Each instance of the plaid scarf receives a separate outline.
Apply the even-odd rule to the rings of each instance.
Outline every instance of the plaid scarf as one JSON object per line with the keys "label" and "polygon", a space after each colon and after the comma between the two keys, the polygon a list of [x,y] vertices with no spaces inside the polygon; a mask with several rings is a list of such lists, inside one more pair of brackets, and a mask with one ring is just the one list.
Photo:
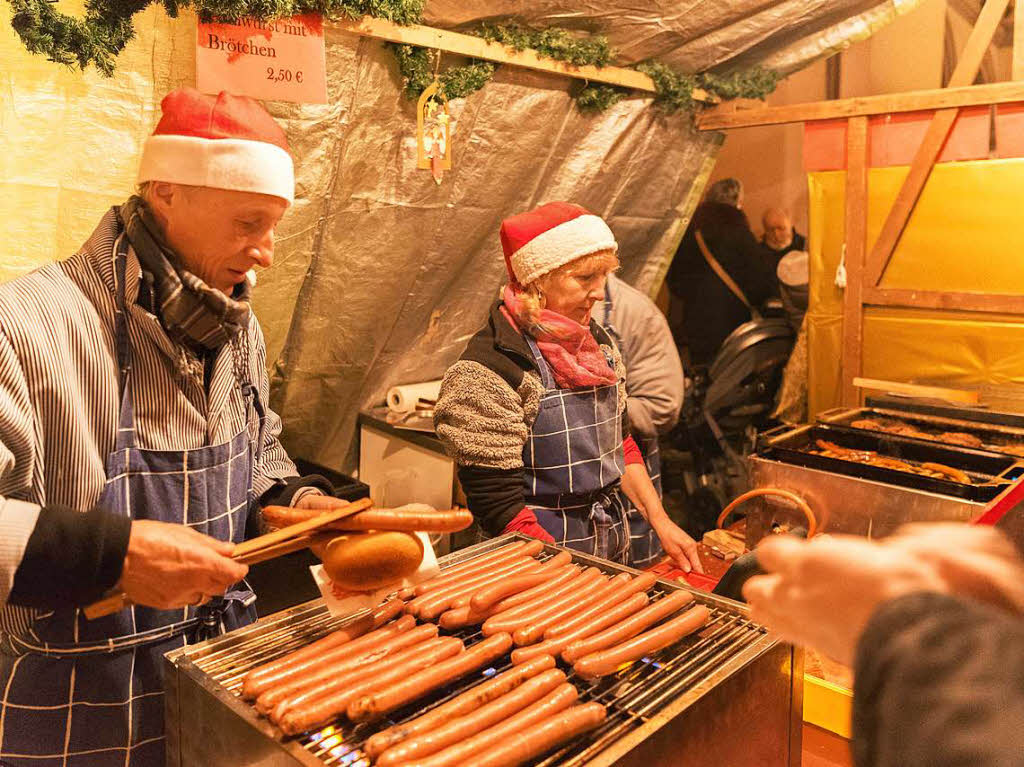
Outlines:
{"label": "plaid scarf", "polygon": [[236,338],[248,325],[250,314],[248,280],[241,283],[230,296],[209,286],[201,279],[184,268],[181,258],[164,242],[160,227],[143,199],[134,194],[118,211],[119,219],[147,277],[152,283],[158,315],[164,328],[172,339],[187,346],[214,351]]}

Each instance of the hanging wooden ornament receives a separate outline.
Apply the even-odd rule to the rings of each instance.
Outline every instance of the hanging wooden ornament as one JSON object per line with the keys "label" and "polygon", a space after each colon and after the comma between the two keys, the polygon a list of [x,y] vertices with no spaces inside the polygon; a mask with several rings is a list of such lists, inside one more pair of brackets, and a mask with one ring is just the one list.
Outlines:
{"label": "hanging wooden ornament", "polygon": [[431,170],[435,182],[440,186],[444,171],[452,168],[452,144],[451,140],[452,120],[448,105],[448,101],[440,82],[438,75],[440,52],[438,52],[435,66],[434,81],[422,92],[417,105],[417,146],[418,168]]}

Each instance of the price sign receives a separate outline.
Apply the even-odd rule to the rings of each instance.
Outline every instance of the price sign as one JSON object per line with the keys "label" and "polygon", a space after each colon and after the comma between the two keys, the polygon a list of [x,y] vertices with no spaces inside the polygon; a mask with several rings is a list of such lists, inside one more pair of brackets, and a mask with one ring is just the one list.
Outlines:
{"label": "price sign", "polygon": [[320,17],[309,15],[267,22],[243,19],[236,23],[200,22],[197,27],[197,88],[201,91],[215,94],[223,90],[263,100],[274,100],[304,103],[327,103],[324,38]]}

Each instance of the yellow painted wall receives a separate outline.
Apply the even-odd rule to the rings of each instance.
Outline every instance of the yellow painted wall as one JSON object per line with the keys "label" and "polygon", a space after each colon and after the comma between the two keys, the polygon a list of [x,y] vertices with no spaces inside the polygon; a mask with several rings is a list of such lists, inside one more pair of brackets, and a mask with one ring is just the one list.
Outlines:
{"label": "yellow painted wall", "polygon": [[[1024,159],[942,164],[935,168],[895,253],[883,283],[884,287],[1024,294],[1024,255],[1020,246],[1020,212],[1024,191]],[[872,308],[865,314],[863,375],[890,380],[968,386],[1011,383],[1024,384],[1024,316],[881,308]],[[842,252],[844,234],[845,172],[809,173],[810,250],[812,265],[809,323],[809,412],[813,414],[839,404],[842,324],[842,291],[833,283]],[[908,168],[872,168],[869,175],[868,240],[871,249]]]}
{"label": "yellow painted wall", "polygon": [[[132,192],[141,146],[157,120],[160,97],[175,87],[195,84],[195,16],[186,13],[174,21],[156,4],[134,17],[137,36],[119,57],[115,75],[107,79],[91,67],[84,73],[51,63],[43,56],[28,53],[10,26],[11,5],[0,2],[0,132],[4,146],[0,154],[0,242],[4,243],[0,266],[0,282],[18,276],[47,261],[70,256],[86,240],[106,207],[123,201]],[[59,10],[81,16],[83,0],[60,0]]]}

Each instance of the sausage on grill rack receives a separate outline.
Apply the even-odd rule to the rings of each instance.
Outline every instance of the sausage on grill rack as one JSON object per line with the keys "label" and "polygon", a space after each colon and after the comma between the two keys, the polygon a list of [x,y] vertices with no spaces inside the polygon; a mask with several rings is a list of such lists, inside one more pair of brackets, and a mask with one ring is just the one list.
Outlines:
{"label": "sausage on grill rack", "polygon": [[595,702],[574,706],[550,718],[533,725],[518,734],[517,737],[496,745],[473,760],[474,767],[513,767],[529,761],[576,737],[601,725],[607,717],[607,710],[602,704]]}
{"label": "sausage on grill rack", "polygon": [[571,563],[571,553],[563,551],[541,564],[537,572],[510,578],[506,578],[497,583],[487,585],[475,591],[469,598],[461,597],[453,602],[452,607],[458,608],[469,604],[475,612],[489,609],[502,599],[515,594],[523,592],[548,581],[557,576],[563,566]]}
{"label": "sausage on grill rack", "polygon": [[532,661],[536,657],[548,654],[559,656],[572,643],[593,635],[614,624],[627,618],[641,610],[648,604],[649,598],[645,592],[631,594],[622,602],[607,609],[607,611],[590,623],[579,626],[569,633],[561,635],[555,639],[547,640],[537,644],[516,648],[511,655],[512,664],[519,664]]}
{"label": "sausage on grill rack", "polygon": [[[549,582],[501,599],[490,608],[492,614],[503,612],[528,604],[532,604],[539,598],[551,594],[555,588],[560,588],[564,583],[577,575],[582,570],[578,566],[571,564],[571,553],[565,564],[559,564],[555,571],[557,575]],[[561,552],[567,554],[570,552]]]}
{"label": "sausage on grill rack", "polygon": [[416,585],[415,592],[417,596],[445,587],[461,579],[465,580],[469,573],[481,570],[493,569],[497,563],[514,556],[534,556],[543,550],[543,543],[539,541],[519,541],[502,547],[494,551],[446,569],[436,577]]}
{"label": "sausage on grill rack", "polygon": [[675,590],[632,616],[598,633],[572,643],[566,647],[562,654],[563,659],[571,664],[582,657],[625,641],[693,602],[694,596],[687,591]]}
{"label": "sausage on grill rack", "polygon": [[[296,673],[268,687],[256,699],[255,707],[261,713],[266,714],[272,711],[283,701],[327,682],[340,674],[383,661],[410,647],[432,639],[438,635],[438,628],[432,624],[426,624],[379,639],[372,644],[360,640],[360,646],[353,651],[351,645],[342,647],[315,660],[305,661],[296,669]],[[404,616],[402,620],[408,619],[413,622],[412,616]],[[374,637],[377,632],[362,639]]]}
{"label": "sausage on grill rack", "polygon": [[555,639],[574,632],[581,626],[592,625],[612,607],[622,603],[635,593],[645,592],[657,582],[657,576],[649,572],[645,572],[632,579],[628,579],[625,583],[619,582],[598,601],[588,608],[565,619],[551,624],[544,633],[544,639]]}
{"label": "sausage on grill rack", "polygon": [[467,714],[512,691],[529,679],[555,667],[555,659],[549,655],[537,657],[527,663],[520,664],[509,670],[473,687],[422,715],[404,723],[396,725],[373,735],[365,743],[362,750],[372,760],[390,748],[412,737],[431,731],[449,721]]}
{"label": "sausage on grill rack", "polygon": [[391,767],[432,754],[475,735],[501,722],[542,698],[567,680],[565,673],[557,669],[551,669],[529,680],[513,690],[474,711],[447,723],[415,738],[411,738],[383,753],[376,761],[377,767]]}
{"label": "sausage on grill rack", "polygon": [[497,660],[509,652],[513,639],[507,634],[497,634],[474,645],[457,657],[436,663],[421,673],[387,680],[369,692],[365,692],[351,699],[347,705],[347,715],[353,721],[363,721],[375,718],[395,710],[440,687]]}
{"label": "sausage on grill rack", "polygon": [[[559,591],[564,584],[578,575],[580,571],[578,567],[571,565],[561,565],[549,571],[550,578],[537,586],[503,599],[491,607],[484,610],[475,610],[471,604],[456,608],[451,608],[440,616],[439,623],[443,628],[454,629],[483,623],[490,617],[504,611],[507,603],[511,604],[515,599],[515,606],[525,610],[535,607],[530,600],[542,597],[547,598]],[[520,599],[528,594],[532,595],[528,599]]]}
{"label": "sausage on grill rack", "polygon": [[516,575],[538,571],[541,565],[534,557],[522,556],[505,561],[496,570],[480,572],[473,577],[452,584],[442,589],[422,595],[407,604],[406,609],[424,620],[434,620],[460,597],[470,595],[482,587]]}
{"label": "sausage on grill rack", "polygon": [[560,604],[556,603],[547,610],[535,615],[531,621],[521,626],[513,635],[514,642],[520,646],[532,644],[540,640],[549,626],[555,623],[569,618],[580,610],[586,609],[606,595],[609,590],[629,579],[630,575],[622,573],[609,580],[602,576],[585,585],[575,594],[575,598]]}
{"label": "sausage on grill rack", "polygon": [[407,767],[464,767],[466,765],[476,765],[481,757],[492,750],[503,749],[504,745],[518,740],[521,734],[530,727],[540,722],[551,720],[559,713],[573,705],[579,696],[576,688],[570,683],[566,682],[537,702],[531,705],[502,722],[487,729],[461,742],[448,747],[424,759],[407,764]]}
{"label": "sausage on grill rack", "polygon": [[383,625],[402,612],[403,606],[401,600],[393,599],[380,605],[370,614],[350,625],[333,632],[310,644],[271,662],[261,665],[247,674],[243,681],[242,694],[246,699],[253,699],[272,685],[284,680],[304,669],[309,661],[316,663],[328,652],[358,640],[361,648],[366,645],[360,639],[376,628],[380,632],[374,631],[372,642],[396,632],[409,630],[416,622],[401,619],[385,626]]}
{"label": "sausage on grill rack", "polygon": [[623,666],[667,647],[705,626],[710,616],[709,610],[703,605],[697,605],[669,621],[608,649],[585,656],[575,662],[574,669],[585,678],[595,678],[611,674]]}
{"label": "sausage on grill rack", "polygon": [[343,713],[352,701],[369,694],[398,680],[406,678],[464,651],[463,643],[455,637],[441,637],[416,645],[382,663],[370,664],[359,678],[353,680],[349,674],[340,675],[321,688],[313,690],[284,704],[274,713],[279,727],[286,735],[294,735],[328,723]]}
{"label": "sausage on grill rack", "polygon": [[[551,586],[546,593],[536,596],[532,601],[517,605],[509,609],[496,612],[483,623],[482,628],[484,635],[503,632],[513,632],[553,605],[572,598],[579,589],[602,575],[597,568],[591,567],[581,571],[578,565],[571,565],[574,575],[565,579],[557,586]],[[494,609],[500,608],[500,602]]]}

